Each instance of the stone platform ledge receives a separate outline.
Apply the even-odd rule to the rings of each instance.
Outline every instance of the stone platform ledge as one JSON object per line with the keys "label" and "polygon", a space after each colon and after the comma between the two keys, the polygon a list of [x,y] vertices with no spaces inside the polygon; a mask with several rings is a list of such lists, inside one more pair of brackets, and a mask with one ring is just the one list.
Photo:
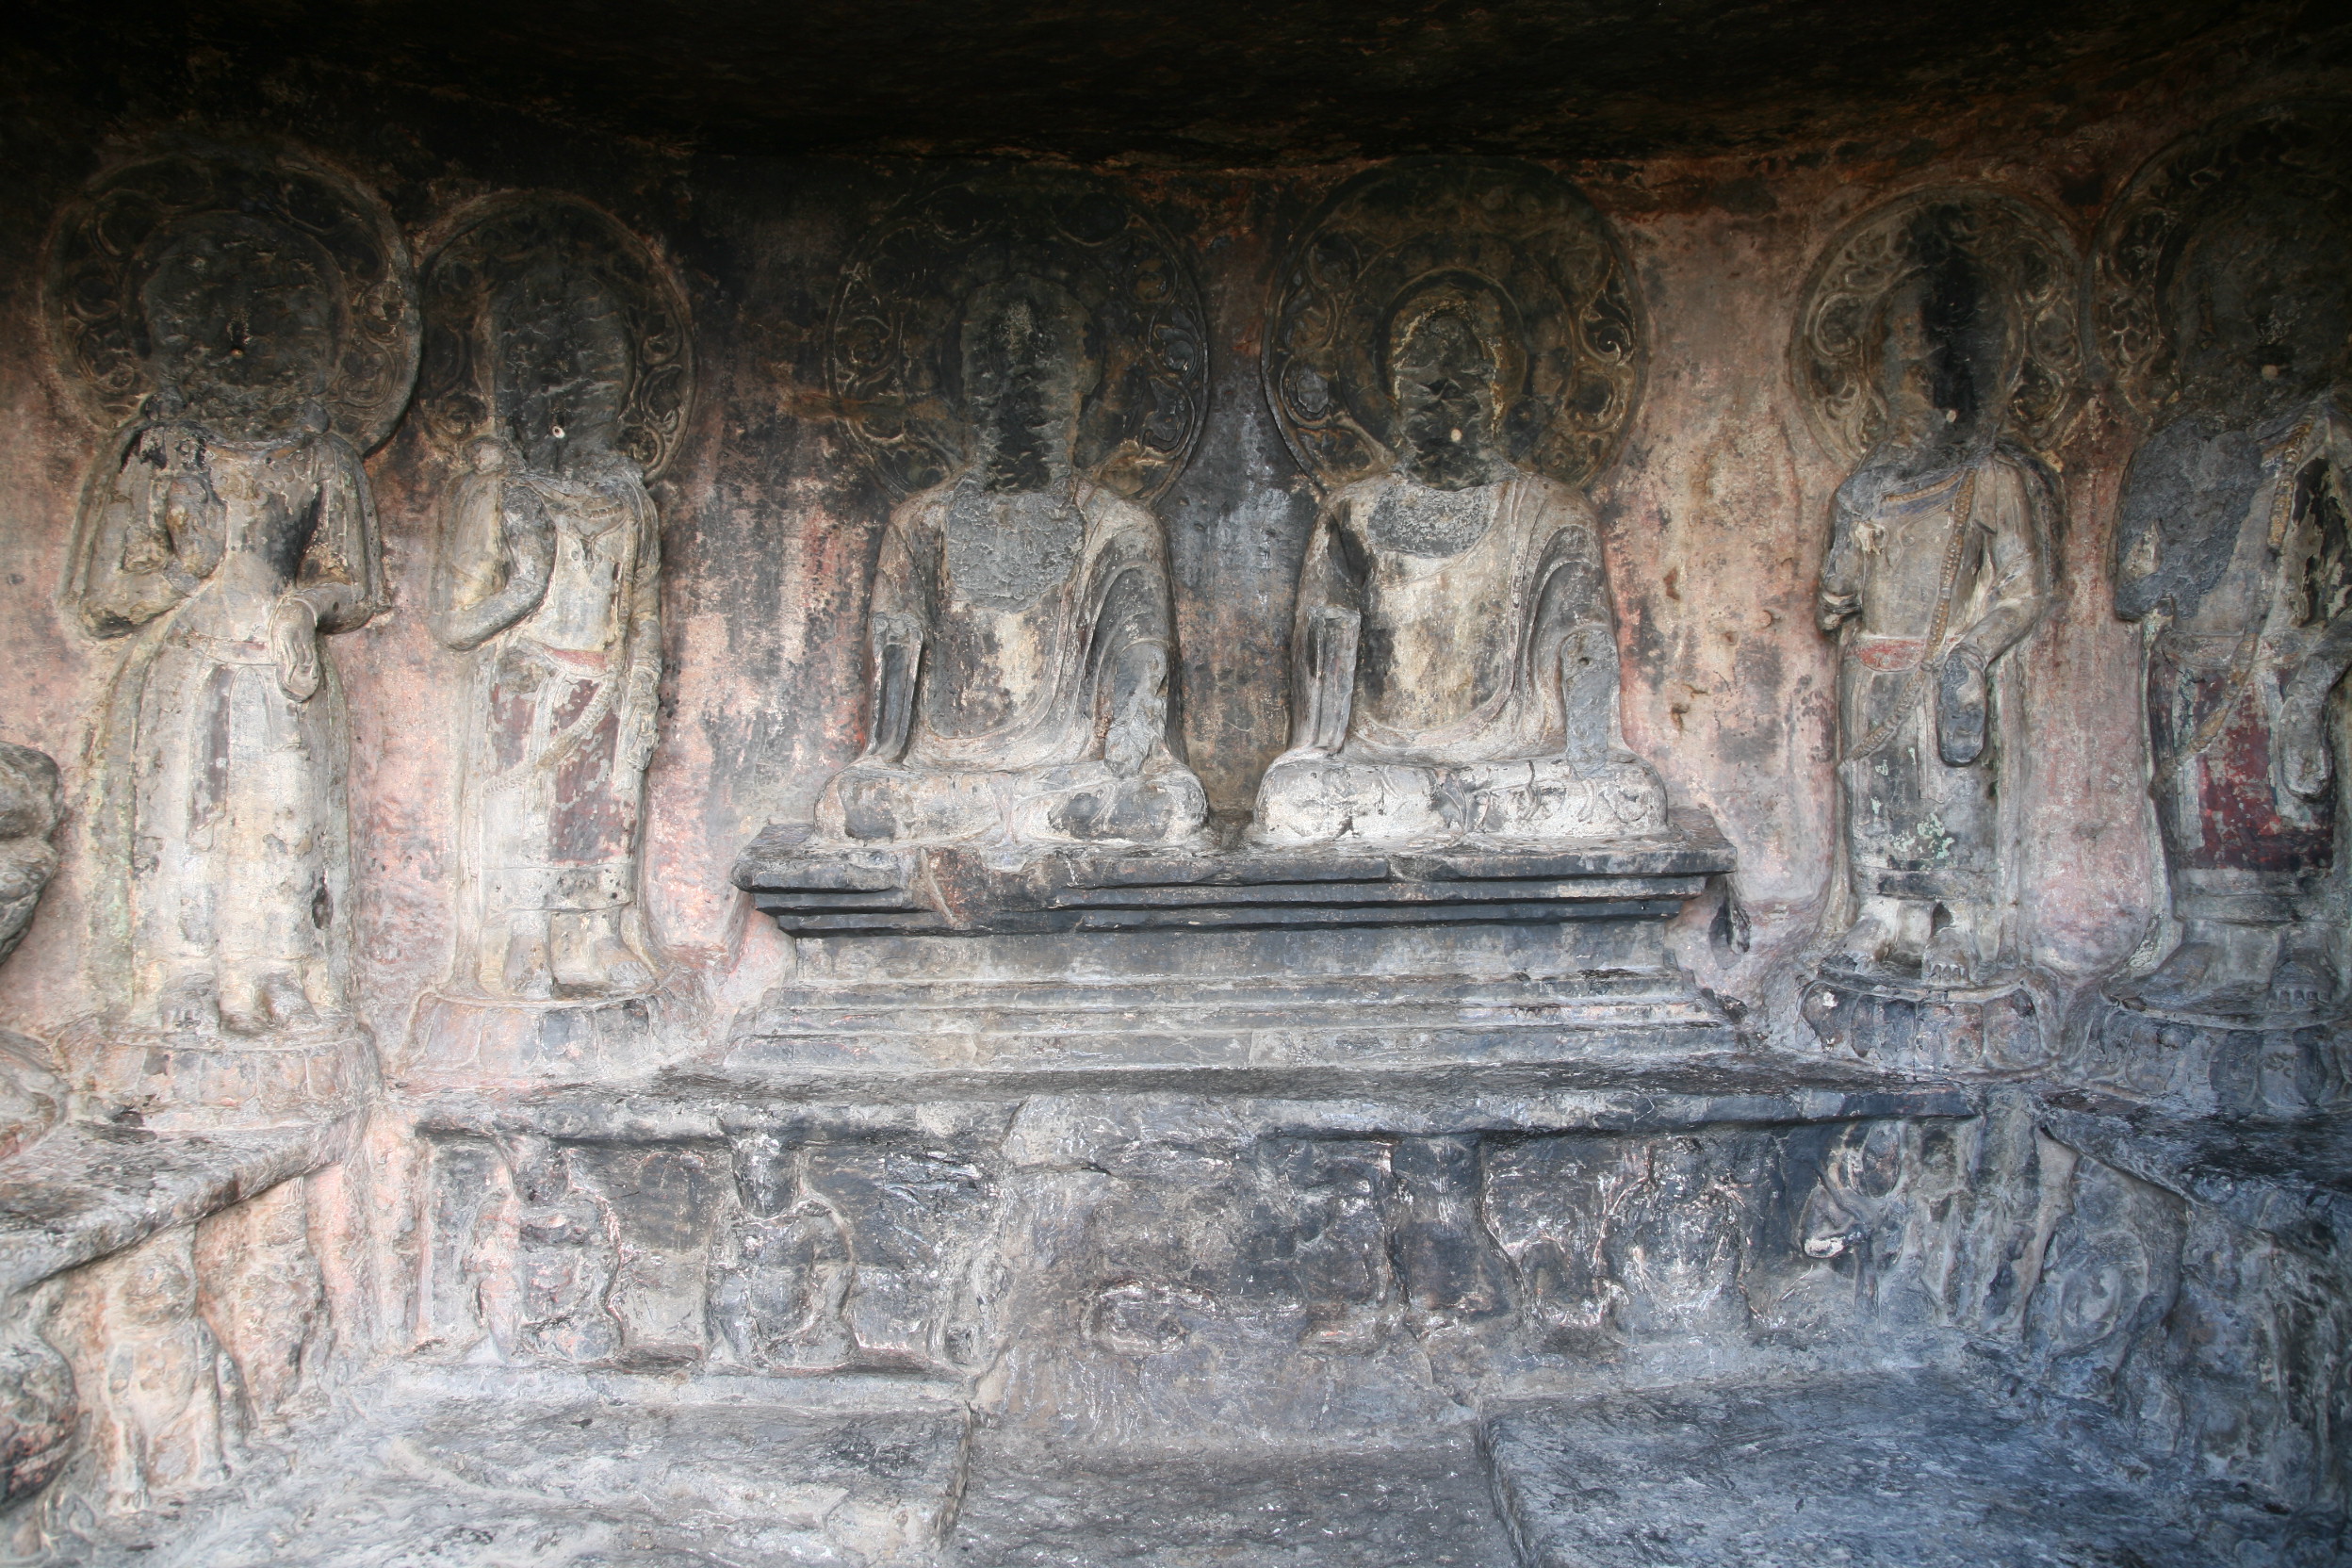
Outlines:
{"label": "stone platform ledge", "polygon": [[1658,837],[1552,847],[1467,841],[1423,849],[1326,845],[1289,850],[1243,844],[1236,823],[1220,823],[1213,848],[1135,850],[1071,848],[999,853],[956,846],[911,849],[812,849],[805,825],[774,825],[740,857],[732,879],[787,933],[810,936],[1144,931],[1670,919],[1715,875],[1735,869],[1735,855],[1710,815],[1685,809]]}
{"label": "stone platform ledge", "polygon": [[1652,1568],[1652,1564],[1843,1564],[1850,1568],[2023,1568],[2030,1563],[2132,1563],[2144,1568],[2210,1568],[2219,1563],[2341,1561],[2342,1518],[2282,1515],[2219,1488],[2197,1488],[2153,1475],[2116,1442],[2095,1441],[2077,1421],[2062,1432],[2007,1409],[1968,1380],[1946,1371],[1886,1372],[1721,1381],[1614,1394],[1491,1413],[1485,1436],[1496,1494],[1523,1562],[1537,1568]]}
{"label": "stone platform ledge", "polygon": [[1006,1070],[1331,1068],[1378,1065],[1399,1068],[1710,1055],[1733,1051],[1739,1042],[1732,1022],[1678,971],[1616,969],[1549,979],[1396,977],[1174,980],[1084,985],[1048,982],[778,988],[740,1016],[727,1048],[728,1070]]}
{"label": "stone platform ledge", "polygon": [[963,1491],[972,1423],[962,1402],[894,1390],[820,1389],[820,1380],[677,1380],[513,1373],[501,1368],[428,1369],[404,1364],[339,1396],[335,1416],[312,1428],[278,1472],[196,1495],[172,1511],[104,1522],[89,1540],[62,1543],[48,1561],[121,1568],[340,1568],[358,1563],[431,1563],[442,1568],[643,1564],[647,1568],[937,1568]]}
{"label": "stone platform ledge", "polygon": [[1968,1117],[1982,1109],[1978,1095],[1962,1086],[1832,1065],[1727,1057],[1670,1068],[1497,1065],[1434,1071],[1327,1068],[1277,1073],[1237,1070],[1102,1072],[724,1074],[666,1073],[629,1085],[543,1090],[496,1102],[462,1092],[403,1098],[400,1107],[420,1132],[440,1135],[535,1135],[597,1141],[717,1141],[742,1131],[793,1123],[834,1130],[908,1130],[956,1119],[998,1120],[1018,1147],[1049,1126],[1123,1125],[1138,1135],[1186,1135],[1197,1127],[1335,1135],[1653,1132],[1719,1126]]}
{"label": "stone platform ledge", "polygon": [[172,1133],[105,1125],[65,1124],[0,1166],[0,1294],[19,1291],[58,1273],[121,1251],[165,1229],[197,1220],[343,1158],[354,1127],[348,1119],[301,1128],[233,1133]]}
{"label": "stone platform ledge", "polygon": [[2352,1268],[2352,1109],[2290,1119],[2180,1117],[2093,1091],[2045,1089],[2038,1097],[2037,1116],[2044,1130],[2068,1147],[2177,1196],[2207,1206],[2339,1269]]}

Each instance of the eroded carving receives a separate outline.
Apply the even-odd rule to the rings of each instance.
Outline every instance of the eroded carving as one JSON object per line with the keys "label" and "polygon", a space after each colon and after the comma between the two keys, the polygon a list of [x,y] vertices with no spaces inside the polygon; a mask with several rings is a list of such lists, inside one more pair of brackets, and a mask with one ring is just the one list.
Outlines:
{"label": "eroded carving", "polygon": [[348,732],[340,686],[320,639],[363,626],[384,603],[373,505],[359,458],[398,415],[415,366],[416,318],[404,251],[388,217],[340,179],[290,159],[228,154],[163,157],[109,174],[59,220],[47,295],[54,340],[92,409],[126,416],[92,466],[77,519],[64,598],[90,635],[129,643],[96,747],[90,827],[104,874],[94,897],[93,979],[124,1021],[179,1032],[260,1034],[338,1016],[345,1004],[350,895],[343,785]]}
{"label": "eroded carving", "polygon": [[639,242],[593,208],[557,197],[498,203],[464,224],[429,265],[423,281],[430,333],[422,405],[434,433],[461,443],[460,469],[445,498],[432,587],[431,626],[445,645],[471,654],[461,811],[462,848],[453,992],[524,999],[628,995],[651,988],[659,964],[638,899],[642,795],[656,740],[662,660],[659,515],[645,482],[676,447],[691,385],[685,309],[675,286]]}
{"label": "eroded carving", "polygon": [[1252,837],[1265,844],[1462,839],[1535,841],[1644,836],[1665,828],[1666,801],[1658,776],[1623,743],[1614,612],[1591,508],[1572,486],[1598,467],[1629,416],[1642,362],[1631,283],[1603,222],[1564,183],[1514,164],[1413,163],[1372,172],[1340,190],[1298,246],[1271,313],[1278,325],[1267,365],[1269,395],[1301,460],[1335,487],[1320,514],[1300,580],[1292,638],[1294,743],[1263,778]]}
{"label": "eroded carving", "polygon": [[2014,972],[2015,784],[2017,649],[2045,611],[2060,501],[2050,470],[2017,437],[2051,438],[2076,400],[2071,317],[2055,310],[2073,265],[2063,233],[2051,220],[2006,197],[1946,190],[1905,199],[1859,220],[1824,255],[1802,318],[1794,357],[1818,426],[1831,445],[1861,456],[1838,493],[1817,603],[1820,629],[1838,639],[1843,873],[1831,918],[1844,928],[1823,968],[1837,975],[1944,990],[1987,985]]}
{"label": "eroded carving", "polygon": [[[57,765],[46,754],[31,748],[0,742],[0,963],[5,963],[25,937],[41,894],[57,869],[58,858],[52,840],[63,810],[62,793]],[[67,1097],[45,1043],[0,1029],[0,1160],[4,1160],[56,1124]]]}
{"label": "eroded carving", "polygon": [[2344,906],[2336,852],[2341,678],[2352,662],[2352,430],[2344,400],[2352,368],[2352,277],[2343,259],[2352,230],[2352,109],[2336,103],[2270,108],[2223,123],[2159,155],[2134,180],[2107,221],[2093,307],[2100,350],[2126,393],[2156,419],[2127,470],[2117,511],[2115,612],[2144,629],[2151,799],[2169,885],[2170,917],[2110,993],[2129,1007],[2225,1027],[2288,1024],[2338,1011]]}
{"label": "eroded carving", "polygon": [[1111,195],[1080,183],[1040,181],[943,188],[884,222],[846,270],[833,334],[833,370],[856,436],[889,484],[922,488],[894,512],[884,533],[870,614],[869,739],[864,754],[828,785],[816,809],[816,841],[840,845],[1166,843],[1190,841],[1206,822],[1205,794],[1180,756],[1169,716],[1172,629],[1165,534],[1142,500],[1175,473],[1197,430],[1203,389],[1198,310],[1178,260],[1149,224]]}

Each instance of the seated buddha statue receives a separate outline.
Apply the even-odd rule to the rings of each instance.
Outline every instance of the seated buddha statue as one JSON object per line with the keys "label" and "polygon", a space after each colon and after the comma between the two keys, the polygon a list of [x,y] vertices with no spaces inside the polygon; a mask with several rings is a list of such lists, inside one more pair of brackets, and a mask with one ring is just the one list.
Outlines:
{"label": "seated buddha statue", "polygon": [[1590,506],[1567,485],[1517,466],[1501,448],[1497,410],[1507,347],[1498,303],[1475,290],[1445,286],[1424,292],[1393,318],[1386,362],[1402,440],[1391,469],[1334,492],[1318,519],[1301,575],[1293,641],[1294,743],[1263,777],[1250,838],[1262,845],[1478,840],[1537,843],[1653,835],[1666,826],[1666,795],[1658,775],[1623,744],[1614,616]]}
{"label": "seated buddha statue", "polygon": [[900,505],[884,532],[871,608],[870,738],[864,753],[827,785],[817,806],[814,840],[859,846],[1162,845],[1197,839],[1208,819],[1205,792],[1169,741],[1168,688],[1173,641],[1166,540],[1154,515],[1077,473],[1073,460],[1082,403],[1100,373],[1086,344],[1086,309],[1066,288],[1017,275],[977,292],[968,307],[960,345],[964,397],[972,417],[972,455],[960,474]]}

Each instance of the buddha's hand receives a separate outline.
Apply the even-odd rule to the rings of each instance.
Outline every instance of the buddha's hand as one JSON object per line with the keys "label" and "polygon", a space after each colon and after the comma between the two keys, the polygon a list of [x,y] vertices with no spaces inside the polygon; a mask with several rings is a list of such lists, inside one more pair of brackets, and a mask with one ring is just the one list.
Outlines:
{"label": "buddha's hand", "polygon": [[623,777],[633,778],[646,771],[658,743],[659,710],[659,666],[639,665],[631,670],[622,700],[618,771]]}
{"label": "buddha's hand", "polygon": [[1145,644],[1123,650],[1113,674],[1113,716],[1104,737],[1103,760],[1119,776],[1135,776],[1162,739],[1166,711],[1167,653],[1160,645]]}
{"label": "buddha's hand", "polygon": [[1859,593],[1834,593],[1824,588],[1817,596],[1817,624],[1823,634],[1834,633],[1848,620],[1860,612],[1861,600]]}
{"label": "buddha's hand", "polygon": [[2292,793],[2307,798],[2317,798],[2326,792],[2331,781],[2332,762],[2327,727],[2320,708],[2292,699],[2280,713],[2275,736],[2276,761],[2281,780]]}
{"label": "buddha's hand", "polygon": [[1946,657],[1938,672],[1936,712],[1938,757],[1947,767],[1970,766],[1983,756],[1986,744],[1989,717],[1989,698],[1984,658],[1976,648],[1964,645]]}
{"label": "buddha's hand", "polygon": [[316,609],[308,600],[295,594],[279,598],[272,610],[268,631],[269,648],[277,666],[280,686],[296,702],[307,701],[318,689],[322,680]]}

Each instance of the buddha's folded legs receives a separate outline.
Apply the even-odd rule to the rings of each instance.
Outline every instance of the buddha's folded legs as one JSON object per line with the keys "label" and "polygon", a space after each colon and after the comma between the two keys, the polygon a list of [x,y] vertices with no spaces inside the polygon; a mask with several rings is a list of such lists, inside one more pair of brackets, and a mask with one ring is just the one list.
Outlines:
{"label": "buddha's folded legs", "polygon": [[1357,761],[1341,757],[1317,756],[1279,760],[1262,782],[1253,838],[1274,845],[1352,840],[1389,841],[1465,837],[1549,841],[1608,839],[1657,833],[1667,824],[1664,787],[1649,766],[1629,757],[1587,763],[1553,758],[1454,765]]}
{"label": "buddha's folded legs", "polygon": [[1197,779],[1181,767],[1148,764],[1135,775],[1120,775],[1098,760],[1067,766],[1013,772],[968,772],[854,764],[829,785],[816,813],[821,833],[858,842],[916,844],[971,841],[1057,843],[1157,844],[1185,841],[1198,834],[1208,817],[1205,796]]}

